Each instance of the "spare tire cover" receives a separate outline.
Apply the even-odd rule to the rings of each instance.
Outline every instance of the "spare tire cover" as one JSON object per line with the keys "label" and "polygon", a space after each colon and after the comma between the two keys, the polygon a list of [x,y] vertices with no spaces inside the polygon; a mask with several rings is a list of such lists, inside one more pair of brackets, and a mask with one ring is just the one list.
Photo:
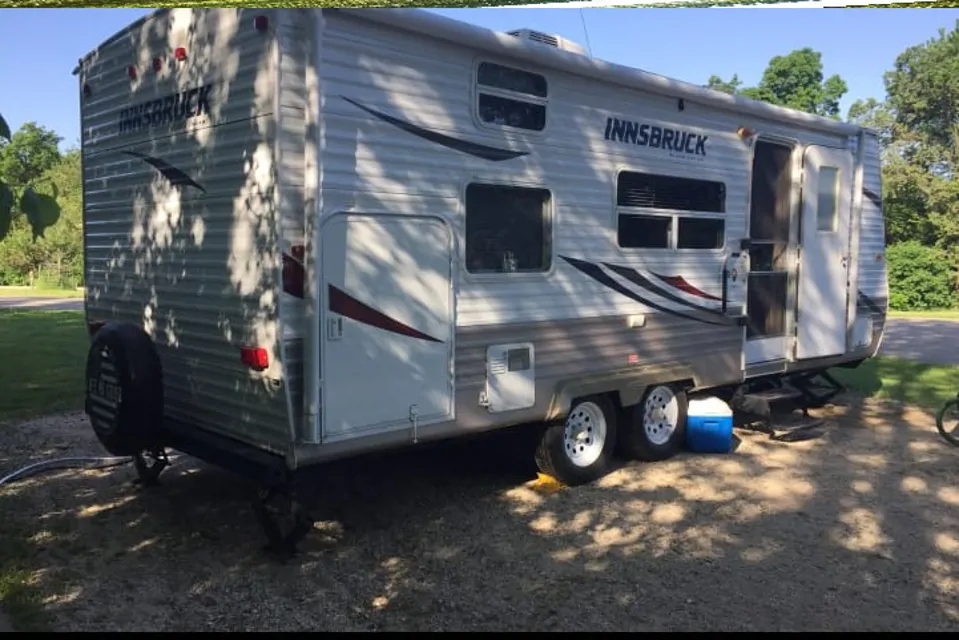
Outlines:
{"label": "spare tire cover", "polygon": [[94,335],[88,354],[86,368],[85,410],[90,419],[95,434],[104,447],[113,455],[133,455],[160,445],[162,424],[163,402],[162,371],[158,355],[150,337],[140,328],[130,324],[108,323]]}

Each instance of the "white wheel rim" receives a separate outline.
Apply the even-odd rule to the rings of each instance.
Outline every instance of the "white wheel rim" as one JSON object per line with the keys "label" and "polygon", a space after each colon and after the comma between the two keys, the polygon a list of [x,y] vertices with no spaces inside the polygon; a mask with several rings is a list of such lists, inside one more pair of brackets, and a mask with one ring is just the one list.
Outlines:
{"label": "white wheel rim", "polygon": [[661,386],[653,389],[649,394],[644,405],[643,427],[647,438],[652,444],[659,446],[666,444],[675,432],[678,426],[679,412],[678,400],[675,394],[669,387]]}
{"label": "white wheel rim", "polygon": [[575,406],[566,419],[564,431],[564,450],[567,456],[573,464],[579,467],[586,467],[596,462],[599,458],[605,446],[607,433],[607,423],[602,409],[593,402],[584,402]]}

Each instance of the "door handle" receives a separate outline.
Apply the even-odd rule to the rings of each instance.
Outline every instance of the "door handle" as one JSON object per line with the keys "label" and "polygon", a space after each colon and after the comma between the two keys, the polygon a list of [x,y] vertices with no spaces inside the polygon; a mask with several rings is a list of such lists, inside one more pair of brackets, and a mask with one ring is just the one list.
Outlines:
{"label": "door handle", "polygon": [[342,316],[328,319],[328,340],[339,340],[342,336]]}

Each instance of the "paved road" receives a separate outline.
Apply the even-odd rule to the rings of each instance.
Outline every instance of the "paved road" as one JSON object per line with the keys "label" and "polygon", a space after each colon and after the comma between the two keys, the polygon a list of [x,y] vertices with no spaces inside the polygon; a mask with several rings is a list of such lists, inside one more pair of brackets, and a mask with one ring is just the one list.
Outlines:
{"label": "paved road", "polygon": [[7,308],[30,309],[69,310],[83,310],[83,299],[64,299],[33,297],[14,297],[0,296],[0,309]]}
{"label": "paved road", "polygon": [[880,354],[931,364],[959,364],[959,322],[943,320],[888,318],[884,339],[880,349]]}

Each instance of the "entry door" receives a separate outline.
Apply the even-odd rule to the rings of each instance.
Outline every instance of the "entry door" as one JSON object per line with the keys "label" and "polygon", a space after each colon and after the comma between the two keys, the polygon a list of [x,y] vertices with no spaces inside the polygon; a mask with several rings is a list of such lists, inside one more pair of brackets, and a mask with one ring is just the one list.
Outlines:
{"label": "entry door", "polygon": [[452,238],[446,223],[431,217],[343,215],[332,218],[322,229],[323,308],[321,352],[322,360],[322,430],[325,440],[341,440],[373,433],[408,429],[442,421],[453,418],[453,365]]}
{"label": "entry door", "polygon": [[850,228],[854,164],[852,152],[847,150],[810,145],[805,151],[804,166],[802,215],[801,258],[799,269],[796,359],[804,359],[844,354],[846,349],[848,272]]}
{"label": "entry door", "polygon": [[787,351],[786,324],[788,292],[793,179],[793,147],[760,139],[755,142],[751,174],[749,274],[747,280],[746,310],[747,320],[744,352],[746,365],[785,360]]}

